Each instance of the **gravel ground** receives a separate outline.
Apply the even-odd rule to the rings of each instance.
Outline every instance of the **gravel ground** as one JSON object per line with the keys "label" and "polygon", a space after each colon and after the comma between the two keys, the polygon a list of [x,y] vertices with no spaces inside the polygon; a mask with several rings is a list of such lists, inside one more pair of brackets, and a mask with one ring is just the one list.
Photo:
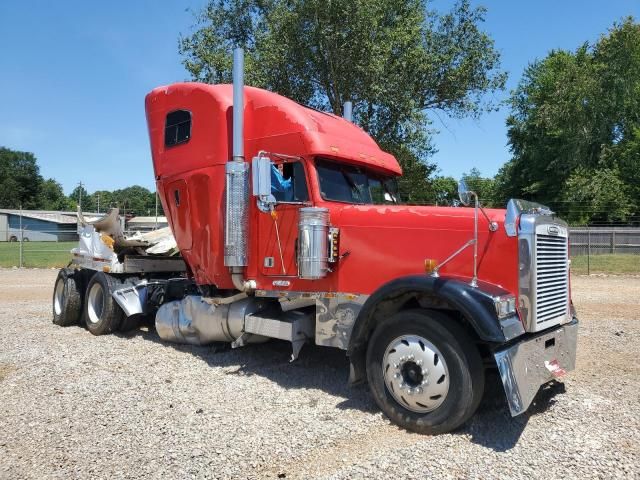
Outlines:
{"label": "gravel ground", "polygon": [[50,322],[50,298],[56,270],[0,270],[0,478],[351,478],[640,478],[640,364],[640,277],[573,277],[572,285],[581,324],[577,368],[564,382],[540,391],[532,408],[525,414],[511,419],[496,379],[488,381],[489,394],[472,420],[457,432],[430,438],[408,433],[392,425],[377,409],[365,387],[347,388],[348,365],[342,351],[306,346],[297,362],[289,363],[289,345],[277,342],[217,353],[207,348],[162,344],[154,332],[143,329],[132,334],[94,337],[81,327],[58,328]]}

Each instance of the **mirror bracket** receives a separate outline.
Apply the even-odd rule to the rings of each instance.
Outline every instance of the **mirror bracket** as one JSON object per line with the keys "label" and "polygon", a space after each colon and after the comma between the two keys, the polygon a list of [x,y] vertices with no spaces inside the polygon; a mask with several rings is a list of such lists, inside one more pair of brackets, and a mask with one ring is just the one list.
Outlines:
{"label": "mirror bracket", "polygon": [[468,246],[473,245],[473,277],[469,284],[473,287],[477,287],[478,276],[477,272],[478,256],[478,224],[479,210],[488,222],[489,232],[495,232],[498,228],[498,224],[490,219],[485,211],[480,204],[478,196],[476,192],[469,190],[463,177],[458,184],[458,191],[460,202],[467,207],[473,199],[474,205],[474,234],[472,239],[441,264],[436,267],[435,272],[437,276],[438,269],[445,263],[458,254]]}

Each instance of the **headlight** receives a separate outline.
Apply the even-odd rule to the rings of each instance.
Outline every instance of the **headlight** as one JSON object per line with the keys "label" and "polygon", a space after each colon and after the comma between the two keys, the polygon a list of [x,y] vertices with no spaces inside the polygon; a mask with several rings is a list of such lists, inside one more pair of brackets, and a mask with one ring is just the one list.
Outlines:
{"label": "headlight", "polygon": [[494,303],[497,315],[499,319],[515,314],[516,310],[516,300],[515,296],[511,295],[502,295],[504,296],[494,297]]}

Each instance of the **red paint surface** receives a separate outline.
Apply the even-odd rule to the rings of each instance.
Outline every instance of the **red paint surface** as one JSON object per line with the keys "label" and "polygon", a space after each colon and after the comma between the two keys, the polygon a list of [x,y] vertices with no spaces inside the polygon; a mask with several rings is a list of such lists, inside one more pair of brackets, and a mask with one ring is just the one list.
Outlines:
{"label": "red paint surface", "polygon": [[[382,151],[364,131],[341,118],[309,109],[278,95],[258,89],[245,87],[245,158],[249,160],[261,150],[303,157],[312,205],[330,208],[330,224],[340,228],[340,255],[349,252],[324,279],[313,281],[297,279],[295,261],[295,244],[297,236],[298,205],[276,205],[286,276],[282,270],[274,222],[270,215],[259,212],[253,196],[250,201],[249,256],[246,278],[256,280],[259,289],[281,290],[272,283],[279,279],[290,280],[290,291],[333,291],[370,294],[383,284],[401,276],[424,272],[424,259],[431,258],[442,261],[473,236],[473,208],[350,205],[321,200],[314,162],[315,157],[327,157],[372,168],[391,175],[397,175],[402,172],[394,157]],[[183,83],[155,89],[145,99],[156,182],[164,210],[185,259],[199,284],[210,284],[232,289],[229,273],[223,262],[225,163],[231,158],[232,88],[229,84],[213,86],[194,83]],[[502,286],[512,292],[517,292],[517,239],[506,235],[503,228],[505,210],[488,210],[489,216],[499,224],[498,231],[490,233],[485,219],[480,216],[479,276],[481,280]],[[164,148],[164,125],[166,113],[182,108],[192,112],[191,138],[186,144]],[[471,277],[473,258],[471,246],[443,268],[441,274]],[[266,256],[274,257],[275,266],[271,269],[263,265]],[[175,189],[180,190],[180,205],[175,205]]]}

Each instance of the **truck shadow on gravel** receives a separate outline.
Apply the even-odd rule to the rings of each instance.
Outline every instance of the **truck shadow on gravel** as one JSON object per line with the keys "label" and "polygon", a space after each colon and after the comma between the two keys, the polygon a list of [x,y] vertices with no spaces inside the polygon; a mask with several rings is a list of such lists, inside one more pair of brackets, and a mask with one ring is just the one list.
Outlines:
{"label": "truck shadow on gravel", "polygon": [[515,417],[511,416],[499,375],[495,372],[487,372],[484,396],[477,412],[459,431],[464,434],[469,435],[472,442],[491,449],[497,452],[505,452],[515,447],[531,418],[539,414],[549,413],[549,409],[557,402],[556,396],[565,393],[565,387],[563,383],[557,382],[552,382],[542,387],[535,397],[533,402],[527,411]]}
{"label": "truck shadow on gravel", "polygon": [[[287,389],[316,389],[344,399],[336,406],[343,410],[358,410],[370,413],[378,413],[379,409],[371,397],[366,385],[348,386],[349,363],[344,351],[337,349],[308,344],[303,347],[298,358],[290,363],[291,346],[289,342],[273,339],[263,344],[250,344],[237,349],[232,349],[228,346],[199,346],[171,343],[161,340],[152,326],[149,330],[141,329],[115,335],[125,338],[139,337],[179,351],[190,354],[206,362],[209,366],[223,369],[224,375],[235,376],[258,376],[266,378]],[[310,404],[318,401],[314,399],[314,392],[309,391]]]}
{"label": "truck shadow on gravel", "polygon": [[[313,407],[318,401],[312,390],[319,390],[344,399],[336,407],[341,410],[358,410],[373,414],[381,413],[365,385],[348,386],[349,363],[344,351],[308,344],[304,346],[298,359],[289,363],[291,351],[290,343],[274,339],[264,344],[249,345],[236,349],[231,349],[227,346],[198,346],[168,343],[160,339],[154,329],[150,328],[115,334],[123,338],[139,337],[194,356],[206,362],[209,366],[223,369],[227,376],[258,376],[266,378],[287,389],[309,389],[309,405]],[[516,445],[531,417],[548,411],[556,401],[556,396],[565,393],[564,383],[553,382],[541,388],[527,412],[515,417],[511,417],[500,378],[496,372],[488,371],[486,378],[484,396],[476,414],[464,425],[452,434],[468,435],[472,442],[499,452],[508,451]]]}

